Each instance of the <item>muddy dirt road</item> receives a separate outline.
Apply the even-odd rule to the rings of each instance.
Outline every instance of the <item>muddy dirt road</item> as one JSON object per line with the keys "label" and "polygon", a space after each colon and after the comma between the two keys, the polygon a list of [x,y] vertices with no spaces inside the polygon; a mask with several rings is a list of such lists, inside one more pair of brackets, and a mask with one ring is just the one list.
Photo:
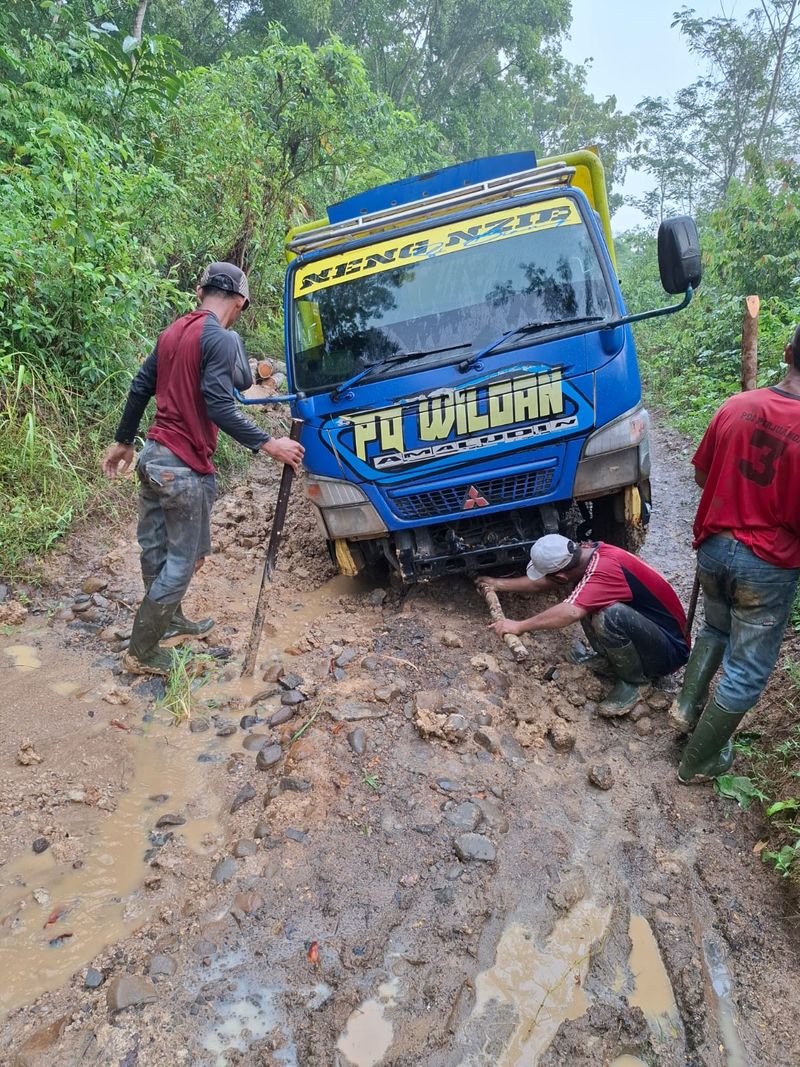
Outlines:
{"label": "muddy dirt road", "polygon": [[[97,533],[77,538],[52,567],[52,589],[34,596],[26,618],[8,612],[0,641],[3,728],[0,737],[0,1062],[18,1065],[298,1065],[302,1067],[597,1067],[645,1064],[666,1067],[791,1067],[800,1064],[798,932],[776,882],[753,852],[759,823],[706,788],[680,788],[675,781],[678,747],[665,721],[671,693],[655,689],[628,719],[604,721],[594,711],[605,684],[565,661],[574,633],[529,640],[530,660],[519,666],[489,630],[485,604],[465,581],[418,588],[407,594],[335,578],[311,519],[295,499],[256,680],[243,686],[233,665],[244,647],[258,582],[258,551],[274,500],[274,471],[258,464],[252,482],[217,504],[214,556],[194,585],[188,607],[219,619],[209,643],[222,658],[195,692],[191,722],[175,727],[159,702],[161,683],[119,674],[119,655],[140,590],[129,530],[105,544]],[[657,508],[645,553],[688,597],[692,566],[688,534],[694,498],[684,443],[662,431],[656,454]],[[506,614],[521,617],[527,605],[506,597]]]}

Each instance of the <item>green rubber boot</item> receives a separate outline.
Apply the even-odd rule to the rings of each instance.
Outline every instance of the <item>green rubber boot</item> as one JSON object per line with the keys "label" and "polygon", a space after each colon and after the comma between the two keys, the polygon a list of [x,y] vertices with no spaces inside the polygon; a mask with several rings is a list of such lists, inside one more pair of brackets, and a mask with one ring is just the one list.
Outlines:
{"label": "green rubber boot", "polygon": [[678,780],[683,784],[703,783],[727,772],[734,762],[733,735],[747,712],[735,713],[729,712],[716,702],[716,698],[712,697],[707,704],[687,745],[678,770]]}
{"label": "green rubber boot", "polygon": [[[204,636],[212,630],[215,624],[215,620],[211,618],[193,621],[186,618],[182,610],[182,601],[176,605],[169,627],[160,640],[165,641],[173,640],[177,638],[191,638]],[[147,574],[143,572],[142,576],[146,595],[158,575]]]}
{"label": "green rubber boot", "polygon": [[172,656],[170,652],[159,647],[159,643],[171,622],[176,605],[156,602],[145,596],[140,605],[134,620],[133,629],[128,649],[123,658],[123,665],[130,673],[167,676],[172,665]]}
{"label": "green rubber boot", "polygon": [[682,688],[676,701],[670,709],[668,717],[671,725],[678,733],[689,733],[694,730],[708,697],[709,686],[723,658],[725,644],[701,635],[695,641],[685,671]]}
{"label": "green rubber boot", "polygon": [[215,627],[215,620],[210,618],[194,621],[188,619],[183,615],[181,602],[176,607],[168,628],[161,641],[171,640],[177,638],[202,637],[209,633]]}
{"label": "green rubber boot", "polygon": [[631,641],[624,645],[616,647],[606,647],[605,653],[618,679],[611,691],[598,706],[598,714],[602,717],[609,718],[622,716],[628,714],[642,697],[646,682],[639,653]]}

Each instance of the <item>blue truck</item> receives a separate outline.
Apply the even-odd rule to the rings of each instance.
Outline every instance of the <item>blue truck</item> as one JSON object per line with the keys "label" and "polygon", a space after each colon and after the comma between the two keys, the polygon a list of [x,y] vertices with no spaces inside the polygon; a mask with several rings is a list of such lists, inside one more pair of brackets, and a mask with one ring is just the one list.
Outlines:
{"label": "blue truck", "polygon": [[585,150],[538,162],[530,151],[479,159],[369,190],[328,208],[327,218],[296,228],[287,237],[285,336],[289,400],[295,417],[303,420],[307,493],[340,571],[351,576],[387,564],[405,583],[524,564],[532,542],[547,531],[599,538],[630,547],[640,542],[650,509],[649,417],[643,403],[631,322],[685,308],[700,280],[700,255],[695,224],[686,216],[661,224],[658,265],[665,290],[684,297],[678,304],[628,316],[617,280],[603,167],[595,151]]}

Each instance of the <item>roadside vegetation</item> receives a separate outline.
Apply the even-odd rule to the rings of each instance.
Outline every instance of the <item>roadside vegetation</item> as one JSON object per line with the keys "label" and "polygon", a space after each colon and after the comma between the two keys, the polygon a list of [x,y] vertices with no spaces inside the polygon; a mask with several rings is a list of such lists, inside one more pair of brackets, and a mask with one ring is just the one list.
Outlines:
{"label": "roadside vegetation", "polygon": [[[744,296],[761,296],[759,385],[779,379],[783,347],[800,317],[800,167],[795,160],[800,130],[800,13],[794,0],[767,0],[736,18],[702,18],[686,7],[673,17],[704,73],[670,100],[650,97],[624,115],[613,97],[597,101],[586,88],[587,67],[567,64],[558,46],[571,26],[568,0],[526,0],[483,5],[464,0],[404,5],[378,0],[365,4],[206,0],[9,0],[0,11],[0,576],[31,576],[38,558],[80,518],[130,507],[131,485],[101,483],[97,459],[113,432],[129,380],[161,328],[192,305],[191,288],[209,259],[232,259],[250,272],[253,307],[241,324],[251,355],[280,357],[283,238],[288,227],[319,216],[326,206],[358,190],[459,159],[532,147],[544,155],[589,144],[598,146],[611,180],[612,205],[619,206],[623,168],[633,165],[648,175],[651,189],[636,201],[647,223],[616,242],[620,271],[632,311],[666,302],[658,282],[655,231],[662,217],[688,212],[699,219],[705,262],[704,281],[689,310],[636,328],[648,394],[679,429],[697,439],[721,400],[739,388],[739,348]],[[774,839],[763,852],[783,873],[799,878],[796,786],[800,743],[796,714],[770,746],[751,745],[753,795],[761,794]],[[800,700],[793,652],[784,673],[790,709]],[[223,446],[222,466],[246,462],[245,453]]]}

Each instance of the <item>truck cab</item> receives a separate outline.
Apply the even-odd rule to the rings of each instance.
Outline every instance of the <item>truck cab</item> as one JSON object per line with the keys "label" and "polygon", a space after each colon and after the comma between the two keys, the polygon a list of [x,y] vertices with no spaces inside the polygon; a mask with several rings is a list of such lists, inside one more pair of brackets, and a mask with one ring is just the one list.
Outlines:
{"label": "truck cab", "polygon": [[685,302],[639,316],[627,316],[617,279],[602,164],[594,152],[582,151],[538,163],[531,152],[473,161],[374,189],[328,208],[327,218],[289,233],[285,302],[287,370],[293,414],[303,420],[307,493],[340,571],[353,575],[384,562],[406,582],[524,564],[532,541],[548,531],[600,538],[631,547],[641,540],[650,509],[649,417],[645,408],[630,321],[684,307],[700,279],[699,252],[691,219],[660,237],[662,275]]}

